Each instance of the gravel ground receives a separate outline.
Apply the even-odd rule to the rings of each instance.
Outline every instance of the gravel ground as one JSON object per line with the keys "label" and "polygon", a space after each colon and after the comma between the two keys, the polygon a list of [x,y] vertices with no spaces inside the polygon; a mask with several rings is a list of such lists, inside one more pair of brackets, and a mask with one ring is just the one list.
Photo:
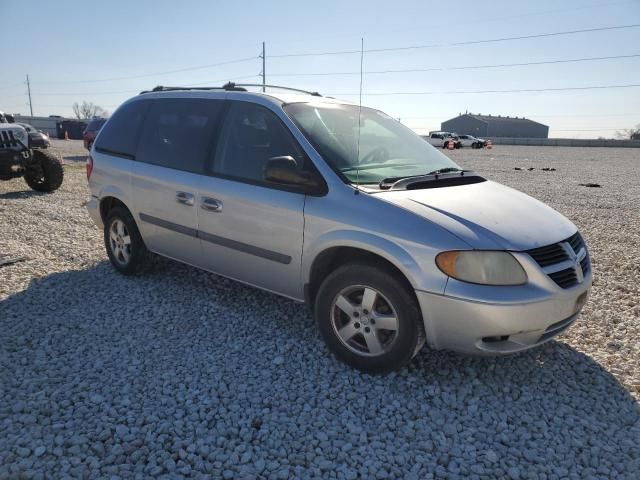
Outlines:
{"label": "gravel ground", "polygon": [[68,141],[56,139],[51,139],[51,144],[52,150],[59,154],[67,163],[72,162],[85,162],[88,151],[84,148],[82,140],[68,140]]}
{"label": "gravel ground", "polygon": [[[100,234],[82,207],[87,194],[84,166],[73,161],[85,154],[67,141],[61,154],[68,159],[64,186],[51,196],[30,192],[21,179],[0,183],[0,253],[26,256],[27,260],[0,268],[0,478],[267,478],[512,478],[637,478],[640,471],[640,344],[640,215],[638,211],[640,150],[499,146],[489,151],[454,151],[449,154],[463,165],[533,195],[562,212],[579,226],[591,249],[595,279],[593,292],[581,318],[564,336],[530,352],[501,358],[471,358],[449,353],[423,350],[406,369],[384,376],[368,376],[335,362],[324,346],[305,306],[169,261],[162,261],[150,275],[133,279],[120,276],[108,265]],[[578,186],[590,182],[602,184],[601,189]]]}

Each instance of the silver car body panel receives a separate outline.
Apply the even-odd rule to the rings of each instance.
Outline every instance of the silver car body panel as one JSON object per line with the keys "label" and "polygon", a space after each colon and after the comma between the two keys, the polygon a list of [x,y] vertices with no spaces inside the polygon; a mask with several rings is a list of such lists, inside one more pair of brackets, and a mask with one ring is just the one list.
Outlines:
{"label": "silver car body panel", "polygon": [[[578,285],[563,290],[523,251],[559,242],[576,233],[576,227],[558,212],[527,195],[491,181],[461,186],[415,190],[384,191],[345,184],[323,159],[282,109],[283,104],[297,101],[343,103],[337,100],[299,95],[278,95],[241,92],[180,91],[151,93],[134,98],[202,98],[253,102],[267,107],[282,120],[324,178],[328,192],[325,196],[309,196],[214,176],[198,175],[111,156],[92,150],[94,168],[89,183],[92,196],[86,205],[93,219],[101,226],[99,206],[102,199],[112,196],[123,202],[133,213],[147,246],[157,253],[300,301],[304,299],[304,285],[309,283],[315,259],[330,249],[350,246],[382,257],[403,273],[415,291],[421,308],[428,342],[433,348],[447,348],[470,353],[506,353],[528,348],[554,336],[546,333],[551,326],[560,332],[573,321],[592,282],[590,270]],[[491,249],[512,251],[527,273],[528,284],[512,287],[476,285],[449,278],[435,266],[435,256],[444,250]],[[491,344],[481,340],[487,336],[509,335],[509,342]],[[175,197],[181,192],[193,195],[191,203]]]}
{"label": "silver car body panel", "polygon": [[[304,222],[304,195],[215,177],[204,177],[200,190],[200,201],[198,208],[200,218],[198,228],[201,233],[202,254],[199,264],[212,271],[299,299],[303,299],[303,286],[300,280],[300,264],[302,255]],[[205,197],[220,202],[221,210],[208,210],[201,208]]]}
{"label": "silver car body panel", "polygon": [[558,242],[575,233],[576,227],[562,215],[547,205],[519,191],[492,181],[451,187],[411,190],[383,191],[378,196],[441,225],[476,249],[526,250]]}

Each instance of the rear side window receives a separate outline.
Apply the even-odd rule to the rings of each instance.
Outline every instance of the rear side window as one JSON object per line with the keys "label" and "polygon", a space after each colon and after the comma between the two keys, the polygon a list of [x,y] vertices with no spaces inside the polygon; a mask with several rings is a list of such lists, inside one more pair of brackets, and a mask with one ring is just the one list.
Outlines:
{"label": "rear side window", "polygon": [[129,158],[134,158],[135,154],[137,139],[140,127],[149,102],[145,101],[134,101],[121,106],[111,117],[101,130],[95,144],[96,150],[122,156]]}
{"label": "rear side window", "polygon": [[154,99],[146,117],[137,154],[137,160],[164,167],[196,173],[202,173],[204,169],[204,163],[213,144],[217,122],[223,107],[223,100],[194,99],[172,99]]}

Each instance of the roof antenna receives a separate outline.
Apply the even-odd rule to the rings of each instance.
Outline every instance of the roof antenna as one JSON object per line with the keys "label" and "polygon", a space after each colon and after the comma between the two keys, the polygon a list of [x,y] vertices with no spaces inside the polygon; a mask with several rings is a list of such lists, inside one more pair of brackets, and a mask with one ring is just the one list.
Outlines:
{"label": "roof antenna", "polygon": [[360,70],[360,76],[359,99],[358,124],[357,145],[356,172],[356,183],[357,185],[355,191],[356,196],[359,192],[359,174],[360,152],[361,121],[362,101],[363,72],[364,41],[362,36],[361,38],[361,47]]}

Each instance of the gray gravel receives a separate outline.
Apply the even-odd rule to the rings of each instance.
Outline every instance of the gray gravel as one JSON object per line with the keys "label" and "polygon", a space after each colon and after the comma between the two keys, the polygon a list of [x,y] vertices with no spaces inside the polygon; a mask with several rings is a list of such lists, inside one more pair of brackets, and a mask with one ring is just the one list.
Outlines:
{"label": "gray gravel", "polygon": [[[162,261],[150,275],[133,279],[121,277],[107,263],[100,234],[81,207],[87,195],[84,167],[68,161],[63,189],[49,196],[30,192],[21,179],[0,183],[0,253],[27,256],[27,260],[0,268],[0,478],[284,478],[533,478],[637,478],[640,471],[640,306],[640,215],[638,211],[640,150],[498,146],[490,151],[449,152],[462,164],[533,195],[563,212],[580,227],[591,249],[596,282],[582,317],[563,337],[532,351],[510,357],[482,359],[425,350],[407,368],[386,376],[367,376],[335,362],[324,346],[305,306],[169,261]],[[588,181],[602,184],[602,188],[579,187]],[[542,167],[556,167],[556,172],[541,172]]]}

